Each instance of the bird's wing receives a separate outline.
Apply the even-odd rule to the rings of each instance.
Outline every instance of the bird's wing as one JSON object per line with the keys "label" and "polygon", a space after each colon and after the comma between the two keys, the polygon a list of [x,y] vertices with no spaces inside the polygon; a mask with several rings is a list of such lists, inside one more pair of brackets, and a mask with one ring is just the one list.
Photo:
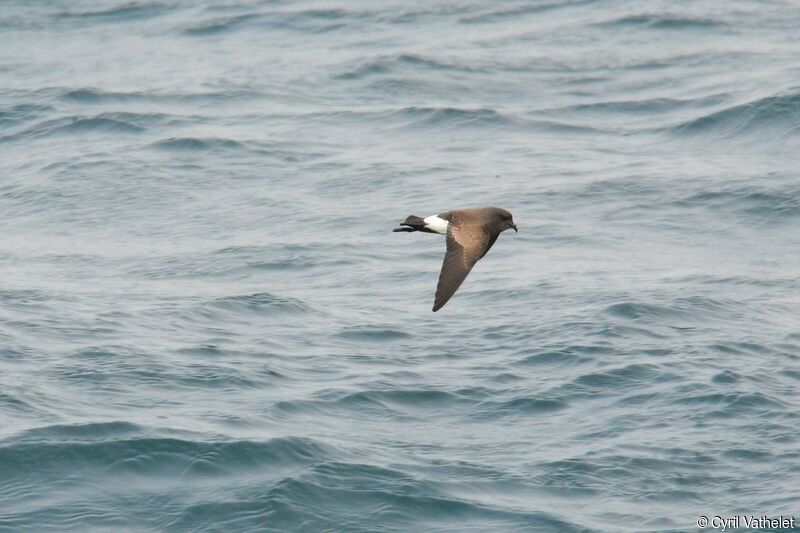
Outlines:
{"label": "bird's wing", "polygon": [[488,250],[496,239],[483,231],[475,231],[475,227],[467,228],[449,224],[446,239],[447,248],[438,282],[433,309],[434,312],[440,309],[452,296],[463,282],[475,264]]}

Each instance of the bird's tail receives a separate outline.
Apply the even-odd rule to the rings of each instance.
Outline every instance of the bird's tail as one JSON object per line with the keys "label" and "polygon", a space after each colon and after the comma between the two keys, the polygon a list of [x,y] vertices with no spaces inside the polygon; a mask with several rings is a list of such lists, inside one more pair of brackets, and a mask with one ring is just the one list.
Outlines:
{"label": "bird's tail", "polygon": [[428,231],[425,227],[426,224],[422,218],[417,216],[412,215],[406,218],[406,220],[400,225],[406,227],[399,227],[394,229],[393,232],[403,232],[424,231]]}

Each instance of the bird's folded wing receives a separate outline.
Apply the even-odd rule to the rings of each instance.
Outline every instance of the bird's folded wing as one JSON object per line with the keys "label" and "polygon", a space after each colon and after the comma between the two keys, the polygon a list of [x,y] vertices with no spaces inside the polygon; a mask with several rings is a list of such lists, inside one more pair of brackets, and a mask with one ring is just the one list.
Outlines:
{"label": "bird's folded wing", "polygon": [[472,228],[461,228],[457,226],[449,225],[446,239],[447,249],[438,282],[433,311],[440,309],[452,296],[463,282],[475,264],[486,252],[491,245],[492,240],[489,235],[482,231],[476,231]]}

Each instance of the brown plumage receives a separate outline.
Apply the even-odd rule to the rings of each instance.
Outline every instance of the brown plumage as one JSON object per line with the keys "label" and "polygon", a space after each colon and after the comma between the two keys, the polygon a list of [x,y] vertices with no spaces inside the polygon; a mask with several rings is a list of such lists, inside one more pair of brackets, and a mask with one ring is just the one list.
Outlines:
{"label": "brown plumage", "polygon": [[434,313],[444,306],[461,285],[477,261],[488,252],[501,232],[510,229],[518,230],[512,215],[504,209],[493,207],[455,210],[424,218],[411,215],[401,225],[405,227],[397,228],[393,231],[440,233],[446,235],[446,252],[439,278],[433,308]]}

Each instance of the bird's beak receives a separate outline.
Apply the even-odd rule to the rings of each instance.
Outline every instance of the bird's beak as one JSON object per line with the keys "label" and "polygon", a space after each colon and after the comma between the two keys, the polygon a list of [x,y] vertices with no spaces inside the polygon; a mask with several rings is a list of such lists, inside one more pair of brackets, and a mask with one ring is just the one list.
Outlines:
{"label": "bird's beak", "polygon": [[514,229],[515,233],[518,233],[518,229],[516,224],[512,224],[511,227]]}

